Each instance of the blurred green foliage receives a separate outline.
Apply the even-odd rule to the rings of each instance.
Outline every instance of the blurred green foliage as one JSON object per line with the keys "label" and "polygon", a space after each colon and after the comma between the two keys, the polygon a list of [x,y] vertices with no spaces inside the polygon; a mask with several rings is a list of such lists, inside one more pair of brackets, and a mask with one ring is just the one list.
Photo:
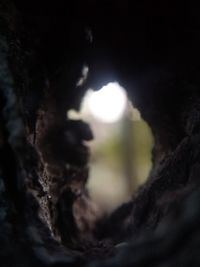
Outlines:
{"label": "blurred green foliage", "polygon": [[[128,149],[131,150],[131,158],[133,170],[133,175],[132,179],[135,180],[133,184],[137,186],[143,183],[146,179],[150,170],[151,166],[151,152],[153,144],[153,140],[152,136],[151,131],[146,122],[142,120],[137,121],[130,121],[130,126],[126,130],[131,131],[131,142],[127,145],[132,147]],[[117,176],[116,173],[118,174],[121,173],[122,180],[125,174],[123,168],[125,168],[124,163],[124,159],[125,153],[130,153],[130,151],[126,151],[126,148],[124,142],[124,138],[126,138],[126,135],[123,130],[124,124],[123,120],[117,123],[120,125],[112,125],[117,130],[112,130],[108,138],[96,144],[96,145],[93,149],[91,161],[92,163],[96,163],[101,162],[101,164],[112,170],[113,176]],[[135,190],[135,188],[132,189]]]}

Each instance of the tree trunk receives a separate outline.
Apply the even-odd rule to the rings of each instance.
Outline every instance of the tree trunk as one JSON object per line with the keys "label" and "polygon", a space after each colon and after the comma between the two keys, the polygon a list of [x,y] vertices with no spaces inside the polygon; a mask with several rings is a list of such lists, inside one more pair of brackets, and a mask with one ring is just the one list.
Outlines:
{"label": "tree trunk", "polygon": [[[84,1],[75,1],[65,9],[65,0],[52,4],[47,2],[0,0],[0,202],[0,264],[5,267],[18,266],[132,266],[200,266],[199,249],[200,243],[200,190],[199,186],[200,164],[200,103],[199,76],[200,45],[198,13],[195,6],[183,7],[181,11],[174,4],[165,6],[153,1],[152,5],[145,1],[132,7],[130,1]],[[124,204],[109,216],[101,218],[85,187],[88,177],[89,150],[83,142],[93,139],[91,130],[85,122],[69,120],[66,115],[68,110],[72,108],[78,109],[85,90],[94,85],[98,89],[101,85],[116,79],[127,91],[132,101],[139,109],[143,117],[151,127],[155,142],[152,154],[153,166],[146,184],[141,187],[129,203]],[[78,85],[80,78],[84,79],[82,71],[86,63],[89,67],[89,76],[86,82]]]}

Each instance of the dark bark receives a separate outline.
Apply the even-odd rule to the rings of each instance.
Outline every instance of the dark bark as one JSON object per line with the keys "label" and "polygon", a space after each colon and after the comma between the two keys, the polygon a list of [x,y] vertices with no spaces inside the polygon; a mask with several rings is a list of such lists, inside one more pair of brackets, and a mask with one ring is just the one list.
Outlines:
{"label": "dark bark", "polygon": [[[198,11],[196,6],[182,4],[181,8],[174,3],[164,3],[144,1],[131,5],[131,1],[74,1],[66,9],[63,1],[53,4],[46,2],[0,0],[0,7],[0,230],[0,266],[178,266],[199,266],[200,260],[198,253],[200,242],[199,222],[200,218],[200,191],[199,186],[200,164],[200,103],[199,78],[200,44]],[[82,97],[87,88],[94,85],[98,88],[107,82],[116,80],[126,88],[130,97],[150,126],[154,135],[153,166],[147,182],[133,197],[131,201],[119,208],[107,217],[100,219],[85,188],[88,176],[89,152],[83,141],[92,139],[92,133],[88,125],[81,121],[71,121],[66,116],[66,111],[72,108],[78,108]],[[79,86],[77,84],[85,63],[89,66],[89,76],[86,82]]]}

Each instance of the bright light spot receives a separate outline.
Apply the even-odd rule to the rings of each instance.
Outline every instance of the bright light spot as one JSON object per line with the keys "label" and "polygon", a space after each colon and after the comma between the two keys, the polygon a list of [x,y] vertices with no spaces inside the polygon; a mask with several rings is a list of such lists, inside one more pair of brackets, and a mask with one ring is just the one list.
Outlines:
{"label": "bright light spot", "polygon": [[75,110],[72,109],[68,111],[67,114],[67,118],[71,120],[81,120],[82,118],[80,112],[78,112]]}
{"label": "bright light spot", "polygon": [[127,97],[124,89],[117,83],[109,83],[109,84],[103,87],[98,91],[94,92],[93,90],[88,96],[88,106],[90,111],[93,116],[102,121],[106,123],[110,123],[118,121],[122,116],[125,110],[127,103]]}

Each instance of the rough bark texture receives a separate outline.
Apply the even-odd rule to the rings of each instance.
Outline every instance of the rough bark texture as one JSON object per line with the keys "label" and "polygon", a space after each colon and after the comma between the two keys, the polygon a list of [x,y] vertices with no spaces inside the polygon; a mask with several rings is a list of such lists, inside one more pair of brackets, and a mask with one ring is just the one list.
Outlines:
{"label": "rough bark texture", "polygon": [[[199,80],[200,45],[198,8],[191,4],[178,6],[175,2],[143,1],[138,2],[127,1],[75,1],[66,7],[65,1],[49,2],[0,0],[0,249],[0,265],[5,267],[18,266],[138,266],[199,266],[200,232],[199,228],[200,218],[200,97]],[[151,128],[154,135],[155,143],[152,154],[153,166],[147,182],[133,197],[130,202],[120,207],[109,216],[102,218],[94,203],[93,204],[85,188],[88,176],[89,152],[83,141],[93,139],[92,133],[88,125],[81,121],[70,121],[65,113],[71,108],[78,108],[85,90],[90,86],[100,87],[108,82],[116,80],[127,89],[128,94]],[[86,64],[89,68],[89,78],[82,84],[83,69]]]}

